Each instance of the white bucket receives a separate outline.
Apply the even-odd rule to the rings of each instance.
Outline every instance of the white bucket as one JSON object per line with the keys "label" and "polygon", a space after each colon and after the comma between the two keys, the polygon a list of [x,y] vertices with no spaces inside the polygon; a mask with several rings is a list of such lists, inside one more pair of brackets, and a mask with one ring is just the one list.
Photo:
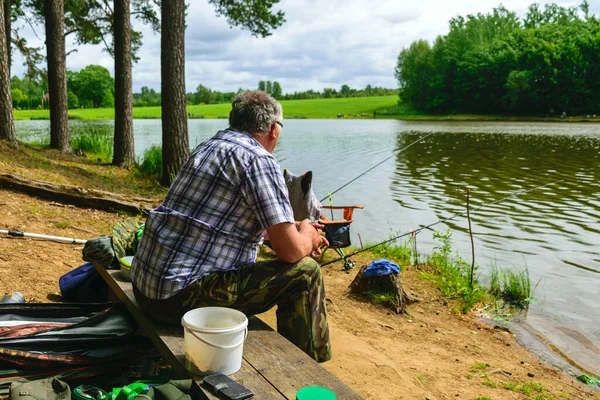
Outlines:
{"label": "white bucket", "polygon": [[204,307],[188,311],[182,318],[182,323],[184,330],[185,363],[188,370],[194,374],[204,376],[216,373],[222,373],[228,375],[237,372],[241,367],[244,341],[247,335],[248,320],[242,312],[233,309],[222,307]]}

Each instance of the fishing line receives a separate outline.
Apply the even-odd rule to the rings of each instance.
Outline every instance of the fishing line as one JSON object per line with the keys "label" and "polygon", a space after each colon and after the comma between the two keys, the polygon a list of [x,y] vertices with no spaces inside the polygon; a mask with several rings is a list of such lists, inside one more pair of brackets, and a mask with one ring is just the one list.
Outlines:
{"label": "fishing line", "polygon": [[338,192],[350,184],[366,174],[378,166],[382,164],[398,154],[424,139],[434,134],[434,132],[431,132],[396,152],[395,152],[390,156],[378,163],[345,184],[339,188],[332,192],[328,194],[328,195],[319,201],[322,202],[329,198],[334,194]]}
{"label": "fishing line", "polygon": [[[398,235],[386,240],[348,254],[344,256],[327,262],[320,265],[322,267],[347,258],[382,245],[389,243],[406,236],[414,234],[415,235],[421,231],[432,227],[436,225],[464,215],[468,212],[464,211],[465,212],[458,213],[444,219],[439,220],[430,224],[408,232]],[[499,203],[505,200],[520,194],[522,194],[547,187],[564,181],[564,179],[529,189],[517,191],[505,197],[482,205],[469,211],[473,212],[488,206]]]}

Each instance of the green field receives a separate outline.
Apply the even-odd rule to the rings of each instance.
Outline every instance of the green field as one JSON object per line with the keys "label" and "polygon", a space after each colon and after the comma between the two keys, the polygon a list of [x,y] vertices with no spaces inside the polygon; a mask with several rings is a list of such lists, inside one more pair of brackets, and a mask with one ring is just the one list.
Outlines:
{"label": "green field", "polygon": [[[337,118],[337,114],[343,114],[347,117],[358,116],[362,114],[372,117],[373,111],[393,107],[398,103],[398,96],[382,96],[380,97],[367,97],[349,98],[281,101],[284,112],[284,118]],[[192,118],[227,118],[231,107],[229,103],[201,105],[193,105],[186,107]],[[83,109],[69,110],[69,118],[88,120],[107,120],[114,119],[114,108],[100,108],[98,109]],[[161,115],[161,107],[139,107],[133,109],[134,119],[159,119]],[[17,120],[38,119],[49,119],[49,110],[21,110],[14,113]]]}

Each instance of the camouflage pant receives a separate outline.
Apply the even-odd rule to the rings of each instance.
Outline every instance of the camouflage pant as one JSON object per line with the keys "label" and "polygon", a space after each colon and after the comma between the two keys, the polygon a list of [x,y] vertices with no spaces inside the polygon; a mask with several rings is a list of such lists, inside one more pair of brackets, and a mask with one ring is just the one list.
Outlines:
{"label": "camouflage pant", "polygon": [[207,306],[222,306],[237,309],[249,316],[262,313],[277,305],[277,331],[318,362],[322,362],[331,359],[331,349],[326,312],[324,284],[320,267],[315,260],[307,257],[294,264],[289,264],[278,261],[268,261],[242,266],[234,271],[210,274],[195,282],[171,298],[160,300],[149,299],[134,288],[136,298],[141,308],[153,318],[166,323],[179,324],[182,316],[191,309]]}

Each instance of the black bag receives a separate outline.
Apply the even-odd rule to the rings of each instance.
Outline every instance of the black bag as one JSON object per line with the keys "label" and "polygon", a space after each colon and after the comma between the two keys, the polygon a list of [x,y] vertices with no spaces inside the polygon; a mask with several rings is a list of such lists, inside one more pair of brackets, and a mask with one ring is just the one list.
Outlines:
{"label": "black bag", "polygon": [[10,382],[54,376],[69,382],[73,379],[79,379],[109,371],[130,364],[143,356],[153,352],[153,347],[147,337],[139,334],[137,323],[121,304],[105,303],[90,304],[78,303],[25,303],[23,304],[0,304],[0,395],[4,394]]}

